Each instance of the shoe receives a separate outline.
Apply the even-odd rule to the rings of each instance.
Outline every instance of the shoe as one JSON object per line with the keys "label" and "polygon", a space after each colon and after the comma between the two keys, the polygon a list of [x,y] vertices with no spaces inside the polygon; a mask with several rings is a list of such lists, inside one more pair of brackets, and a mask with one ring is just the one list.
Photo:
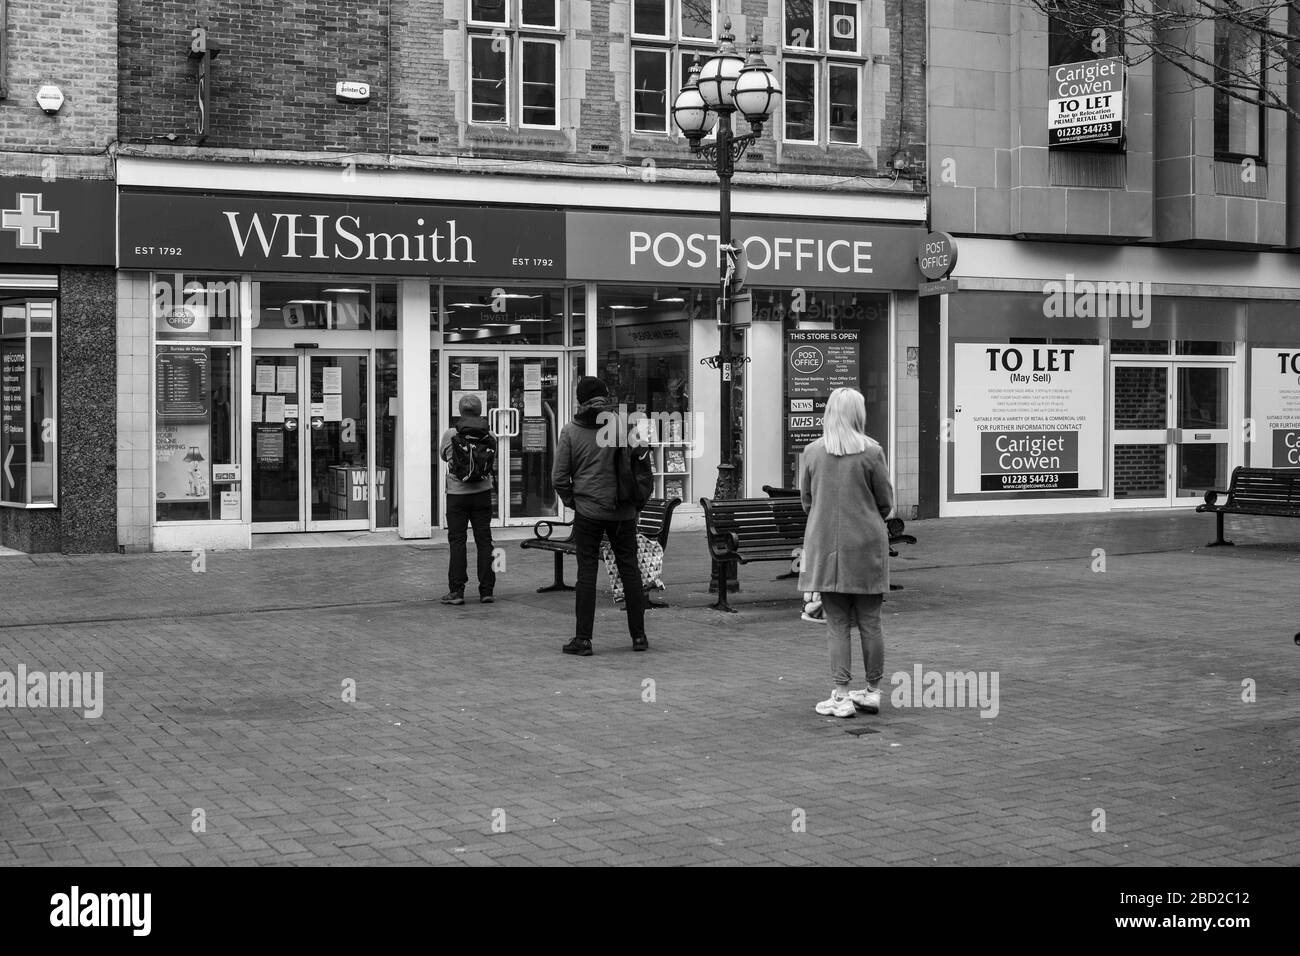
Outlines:
{"label": "shoe", "polygon": [[485,604],[492,604],[495,600],[491,591],[480,595],[480,603]]}
{"label": "shoe", "polygon": [[833,693],[831,697],[816,704],[815,709],[818,714],[825,715],[832,715],[838,717],[856,717],[856,710],[853,702],[848,695],[840,696]]}
{"label": "shoe", "polygon": [[869,714],[879,714],[881,696],[880,691],[869,691],[864,689],[849,692],[849,698],[857,708]]}
{"label": "shoe", "polygon": [[441,603],[449,605],[464,605],[464,599],[463,590],[451,590],[446,595],[441,598]]}
{"label": "shoe", "polygon": [[562,653],[580,656],[592,656],[593,652],[590,639],[574,638],[562,647]]}
{"label": "shoe", "polygon": [[643,634],[632,638],[634,652],[643,652],[649,650],[648,638]]}

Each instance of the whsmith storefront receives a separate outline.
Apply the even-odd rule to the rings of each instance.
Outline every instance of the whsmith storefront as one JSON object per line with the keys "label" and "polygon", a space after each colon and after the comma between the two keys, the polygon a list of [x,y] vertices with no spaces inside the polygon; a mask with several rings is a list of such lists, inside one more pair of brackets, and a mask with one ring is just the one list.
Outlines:
{"label": "whsmith storefront", "polygon": [[[489,177],[452,177],[449,185],[407,174],[419,189],[386,181],[373,187],[438,199],[330,196],[337,172],[310,196],[299,172],[294,193],[250,194],[250,188],[275,188],[273,171],[214,172],[207,183],[242,185],[242,193],[194,189],[202,174],[188,170],[171,177],[124,162],[119,202],[119,290],[134,362],[149,370],[148,427],[130,438],[153,450],[147,469],[119,474],[119,481],[148,484],[150,501],[119,530],[124,540],[156,550],[249,546],[258,532],[396,529],[402,538],[428,537],[443,525],[444,465],[434,452],[440,431],[454,424],[461,395],[477,394],[499,436],[497,526],[525,525],[563,512],[549,480],[559,430],[572,414],[577,376],[597,374],[629,417],[651,417],[658,494],[683,498],[684,520],[713,492],[718,454],[719,373],[700,361],[718,353],[716,216],[564,206],[565,191],[554,184],[519,184],[519,196],[557,198],[553,206],[473,201],[478,179],[509,200],[510,182]],[[733,332],[736,457],[746,494],[761,495],[761,485],[790,483],[797,452],[811,436],[828,388],[851,383],[868,394],[872,432],[889,448],[895,443],[900,313],[915,330],[916,252],[924,201],[888,198],[865,207],[912,223],[807,218],[739,215],[733,232],[747,244],[753,324]],[[607,198],[673,196],[642,188],[605,190]],[[694,187],[692,202],[705,209],[716,191]]]}

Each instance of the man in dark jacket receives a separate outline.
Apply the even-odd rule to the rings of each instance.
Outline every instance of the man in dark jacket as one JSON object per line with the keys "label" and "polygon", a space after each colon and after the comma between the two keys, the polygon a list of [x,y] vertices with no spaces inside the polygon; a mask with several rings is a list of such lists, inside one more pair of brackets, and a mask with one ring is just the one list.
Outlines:
{"label": "man in dark jacket", "polygon": [[634,502],[619,503],[615,456],[622,431],[616,420],[617,408],[610,403],[605,383],[594,377],[583,377],[576,388],[579,407],[572,421],[561,430],[553,471],[553,486],[565,505],[575,510],[574,527],[578,569],[576,589],[576,636],[561,649],[567,654],[590,656],[595,610],[595,588],[602,534],[608,536],[624,588],[628,626],[635,652],[649,649],[644,627],[645,602],[637,560],[637,510]]}

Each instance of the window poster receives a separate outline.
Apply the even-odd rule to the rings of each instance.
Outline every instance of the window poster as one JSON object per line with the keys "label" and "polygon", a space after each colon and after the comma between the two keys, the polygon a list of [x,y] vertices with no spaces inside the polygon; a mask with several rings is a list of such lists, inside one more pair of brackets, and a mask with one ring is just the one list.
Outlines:
{"label": "window poster", "polygon": [[283,366],[276,366],[276,392],[288,395],[296,394],[297,390],[296,378],[298,369],[293,365]]}
{"label": "window poster", "polygon": [[804,448],[822,436],[822,418],[830,393],[836,388],[849,387],[861,390],[861,358],[859,330],[786,331],[784,442],[784,465],[788,483],[792,487],[797,484],[799,461]]}
{"label": "window poster", "polygon": [[1251,348],[1251,363],[1250,418],[1253,425],[1248,438],[1251,467],[1300,467],[1300,350],[1276,348]]}
{"label": "window poster", "polygon": [[26,389],[27,367],[26,347],[22,341],[0,345],[0,501],[25,503],[26,497],[28,450],[28,419]]}
{"label": "window poster", "polygon": [[160,420],[183,421],[208,421],[210,393],[209,350],[202,346],[171,346],[158,348],[156,361],[157,413]]}
{"label": "window poster", "polygon": [[1102,490],[1103,484],[1104,381],[1102,346],[954,344],[953,493]]}
{"label": "window poster", "polygon": [[479,366],[475,363],[462,363],[460,366],[460,383],[463,390],[468,391],[477,391],[479,388]]}
{"label": "window poster", "polygon": [[159,502],[209,500],[210,451],[208,423],[165,423],[160,421],[157,426],[156,459],[156,494]]}
{"label": "window poster", "polygon": [[275,392],[277,381],[276,366],[268,364],[257,364],[255,371],[255,391],[259,393]]}

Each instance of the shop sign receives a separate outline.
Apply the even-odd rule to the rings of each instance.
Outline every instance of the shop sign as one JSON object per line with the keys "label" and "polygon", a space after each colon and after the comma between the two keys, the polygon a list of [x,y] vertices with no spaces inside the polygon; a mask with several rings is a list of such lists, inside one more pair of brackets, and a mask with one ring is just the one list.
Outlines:
{"label": "shop sign", "polygon": [[1300,349],[1252,348],[1251,353],[1251,395],[1250,418],[1253,432],[1248,436],[1251,467],[1300,468]]}
{"label": "shop sign", "polygon": [[822,417],[831,392],[840,386],[861,389],[861,360],[859,334],[857,330],[837,331],[787,331],[785,354],[784,434],[783,438],[785,474],[791,487],[797,482],[799,459],[806,446],[822,436]]}
{"label": "shop sign", "polygon": [[956,265],[958,252],[956,240],[949,234],[942,232],[932,232],[924,238],[918,257],[918,265],[925,278],[932,281],[942,279],[951,274]]}
{"label": "shop sign", "polygon": [[114,237],[115,185],[109,180],[47,179],[26,177],[0,177],[0,262],[81,265],[113,265],[115,260]]}
{"label": "shop sign", "polygon": [[[861,222],[772,221],[741,217],[733,220],[733,240],[744,248],[748,266],[747,287],[885,290],[912,288],[918,280],[915,252],[924,233],[921,227]],[[720,244],[716,217],[649,215],[621,212],[570,211],[567,215],[567,258],[572,279],[649,282],[681,286],[712,286],[719,282],[725,254]]]}
{"label": "shop sign", "polygon": [[1048,116],[1049,124],[1049,145],[1090,142],[1100,140],[1117,139],[1123,135],[1123,112],[1125,69],[1123,58],[1113,57],[1049,66]]}
{"label": "shop sign", "polygon": [[315,199],[302,197],[241,197],[124,191],[120,198],[119,221],[120,267],[133,269],[263,271],[307,273],[547,279],[565,277],[565,218],[561,211],[492,207],[455,206],[408,202]]}
{"label": "shop sign", "polygon": [[1058,346],[961,343],[954,346],[954,410],[953,443],[954,493],[1065,491],[1098,490],[1102,489],[1104,410],[1102,346]]}

